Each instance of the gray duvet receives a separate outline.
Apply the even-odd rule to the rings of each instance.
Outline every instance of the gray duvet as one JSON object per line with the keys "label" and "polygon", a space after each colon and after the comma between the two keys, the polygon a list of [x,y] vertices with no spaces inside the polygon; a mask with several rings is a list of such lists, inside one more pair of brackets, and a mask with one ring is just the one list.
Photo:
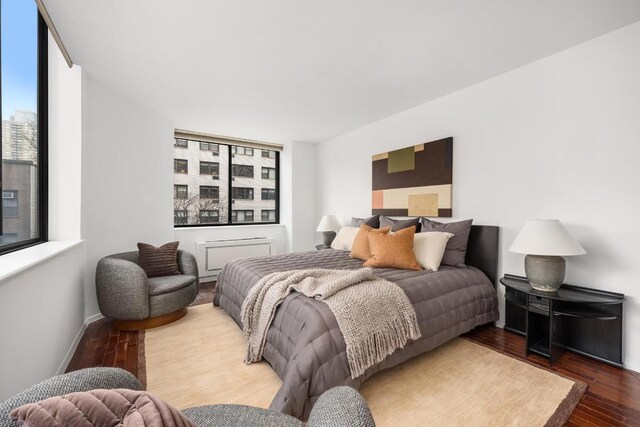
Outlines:
{"label": "gray duvet", "polygon": [[[288,296],[279,307],[267,335],[263,358],[268,361],[283,383],[269,408],[306,420],[315,402],[323,392],[335,386],[346,385],[356,388],[376,372],[396,366],[413,357],[426,352],[479,325],[495,321],[499,318],[496,290],[481,271],[472,267],[462,268],[442,267],[438,272],[386,269],[374,269],[375,275],[393,282],[403,289],[415,309],[422,337],[410,342],[356,379],[351,378],[347,360],[345,343],[334,316],[326,304],[321,301],[295,293]],[[357,269],[362,267],[362,261],[350,258],[347,251],[329,249],[317,251],[238,260],[228,263],[219,274],[214,303],[224,309],[241,327],[240,314],[242,304],[250,289],[265,275],[278,271],[313,268]]]}

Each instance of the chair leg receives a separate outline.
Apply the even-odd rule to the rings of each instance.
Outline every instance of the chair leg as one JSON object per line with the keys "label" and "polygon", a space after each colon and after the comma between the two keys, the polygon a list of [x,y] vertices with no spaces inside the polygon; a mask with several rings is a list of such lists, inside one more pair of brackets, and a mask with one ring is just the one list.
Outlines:
{"label": "chair leg", "polygon": [[187,308],[183,308],[177,311],[163,315],[140,320],[125,320],[113,319],[114,328],[123,331],[133,331],[149,329],[165,325],[178,320],[187,314]]}

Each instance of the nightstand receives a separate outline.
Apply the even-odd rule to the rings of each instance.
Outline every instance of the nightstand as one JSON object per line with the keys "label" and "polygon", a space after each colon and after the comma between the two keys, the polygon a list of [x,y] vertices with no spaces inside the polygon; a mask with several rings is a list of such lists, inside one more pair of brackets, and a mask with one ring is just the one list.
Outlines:
{"label": "nightstand", "polygon": [[323,244],[318,244],[320,245],[316,245],[315,247],[317,250],[330,249],[332,248],[330,246],[326,246]]}
{"label": "nightstand", "polygon": [[564,284],[557,292],[544,292],[533,289],[524,277],[507,274],[499,280],[505,287],[505,329],[526,336],[526,354],[538,354],[548,359],[553,364],[566,349],[614,366],[622,367],[622,318],[625,296],[622,294]]}

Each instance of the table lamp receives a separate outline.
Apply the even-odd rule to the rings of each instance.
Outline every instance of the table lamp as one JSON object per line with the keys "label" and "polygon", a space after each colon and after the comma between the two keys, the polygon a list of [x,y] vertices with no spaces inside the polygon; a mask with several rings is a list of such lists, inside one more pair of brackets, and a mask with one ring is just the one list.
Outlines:
{"label": "table lamp", "polygon": [[550,219],[548,220],[528,220],[509,249],[510,252],[525,254],[525,272],[530,284],[534,289],[546,292],[556,292],[564,282],[566,267],[564,256],[573,256],[587,254],[582,247],[569,233],[559,220]]}
{"label": "table lamp", "polygon": [[341,228],[341,224],[334,215],[324,215],[321,220],[316,230],[318,232],[323,232],[323,243],[326,247],[330,246],[332,242],[336,236],[336,232]]}

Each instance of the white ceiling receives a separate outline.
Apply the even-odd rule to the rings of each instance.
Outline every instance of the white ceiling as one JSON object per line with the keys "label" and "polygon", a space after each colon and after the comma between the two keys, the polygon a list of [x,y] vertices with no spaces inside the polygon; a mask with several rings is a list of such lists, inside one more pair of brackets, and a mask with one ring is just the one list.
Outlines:
{"label": "white ceiling", "polygon": [[91,78],[173,119],[177,128],[278,142],[299,141],[319,142],[484,80],[640,20],[640,0],[404,0],[400,1],[310,0],[44,0],[50,14],[74,62],[82,66]]}

